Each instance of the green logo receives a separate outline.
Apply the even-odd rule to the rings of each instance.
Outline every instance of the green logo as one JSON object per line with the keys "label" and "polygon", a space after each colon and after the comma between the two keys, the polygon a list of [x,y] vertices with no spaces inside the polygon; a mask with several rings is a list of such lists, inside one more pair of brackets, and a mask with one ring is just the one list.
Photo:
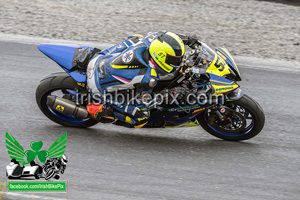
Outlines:
{"label": "green logo", "polygon": [[24,149],[16,139],[11,135],[6,132],[6,147],[9,155],[11,159],[15,159],[20,165],[24,165],[28,164],[32,161],[34,161],[39,164],[40,163],[45,163],[47,159],[54,158],[61,158],[61,157],[64,153],[66,148],[67,138],[67,133],[65,133],[61,136],[52,144],[48,150],[41,150],[43,146],[43,142],[41,141],[34,141],[30,143],[31,150],[28,150],[24,151]]}

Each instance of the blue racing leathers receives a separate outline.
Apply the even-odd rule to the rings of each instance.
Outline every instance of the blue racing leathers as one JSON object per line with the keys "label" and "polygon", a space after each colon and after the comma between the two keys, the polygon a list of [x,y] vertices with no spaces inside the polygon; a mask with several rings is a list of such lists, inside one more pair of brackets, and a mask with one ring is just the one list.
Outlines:
{"label": "blue racing leathers", "polygon": [[87,68],[87,82],[93,98],[99,100],[101,103],[110,105],[114,111],[114,117],[122,121],[133,125],[136,127],[142,126],[147,123],[149,116],[149,110],[153,108],[156,103],[156,100],[151,100],[146,102],[141,100],[144,96],[152,93],[152,89],[156,82],[159,81],[155,66],[149,61],[150,57],[148,49],[151,42],[154,38],[156,34],[149,34],[147,37],[143,38],[139,36],[134,36],[130,37],[125,41],[102,51],[95,55],[90,61]]}

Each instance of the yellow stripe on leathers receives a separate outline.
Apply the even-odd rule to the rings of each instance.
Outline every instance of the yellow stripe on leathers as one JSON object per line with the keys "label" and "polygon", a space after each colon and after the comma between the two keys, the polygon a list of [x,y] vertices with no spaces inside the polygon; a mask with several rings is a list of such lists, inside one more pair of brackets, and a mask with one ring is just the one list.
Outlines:
{"label": "yellow stripe on leathers", "polygon": [[151,76],[157,77],[157,74],[155,69],[151,69]]}
{"label": "yellow stripe on leathers", "polygon": [[131,119],[130,117],[126,116],[125,121],[127,123],[132,124]]}
{"label": "yellow stripe on leathers", "polygon": [[121,69],[128,68],[128,65],[110,65],[114,68]]}

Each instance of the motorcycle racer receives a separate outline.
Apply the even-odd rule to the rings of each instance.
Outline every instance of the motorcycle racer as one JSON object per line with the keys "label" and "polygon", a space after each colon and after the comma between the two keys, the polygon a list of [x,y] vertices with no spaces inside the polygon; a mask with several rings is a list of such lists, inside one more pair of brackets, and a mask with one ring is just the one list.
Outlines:
{"label": "motorcycle racer", "polygon": [[[102,51],[91,46],[81,46],[69,44],[65,45],[59,44],[42,44],[38,45],[39,50],[59,65],[66,72],[53,73],[42,80],[36,91],[36,101],[43,114],[54,122],[65,126],[86,128],[99,123],[109,123],[126,127],[149,127],[158,128],[184,126],[194,122],[212,135],[225,140],[236,141],[249,139],[261,132],[265,121],[265,116],[261,107],[256,101],[244,93],[238,82],[242,80],[238,67],[227,49],[223,48],[211,49],[208,45],[194,37],[183,36],[168,32],[149,33],[145,38],[138,36],[129,37],[126,41]],[[188,45],[195,50],[185,52],[184,45]]]}
{"label": "motorcycle racer", "polygon": [[110,93],[118,91],[131,90],[135,90],[137,95],[135,101],[124,102],[120,104],[117,99],[111,97],[105,100],[102,98],[100,103],[90,103],[87,107],[87,111],[98,120],[102,117],[114,117],[137,128],[143,127],[148,121],[150,111],[158,101],[156,99],[147,101],[143,100],[151,93],[154,86],[161,80],[166,80],[173,76],[172,74],[178,70],[183,58],[185,51],[184,44],[193,48],[198,41],[196,36],[188,36],[180,35],[164,31],[148,34],[145,38],[140,35],[136,35],[129,37],[126,41],[99,52],[90,60],[87,69],[87,83],[89,88],[93,94],[99,93],[103,97],[106,92]]}

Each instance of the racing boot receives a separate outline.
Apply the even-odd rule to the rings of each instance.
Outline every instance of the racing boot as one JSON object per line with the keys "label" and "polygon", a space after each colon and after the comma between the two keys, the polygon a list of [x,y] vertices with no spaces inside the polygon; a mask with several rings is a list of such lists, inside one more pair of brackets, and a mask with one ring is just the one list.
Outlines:
{"label": "racing boot", "polygon": [[91,116],[92,115],[96,120],[100,120],[103,117],[114,117],[114,113],[113,109],[109,106],[104,104],[95,103],[91,103],[87,105],[87,110]]}

